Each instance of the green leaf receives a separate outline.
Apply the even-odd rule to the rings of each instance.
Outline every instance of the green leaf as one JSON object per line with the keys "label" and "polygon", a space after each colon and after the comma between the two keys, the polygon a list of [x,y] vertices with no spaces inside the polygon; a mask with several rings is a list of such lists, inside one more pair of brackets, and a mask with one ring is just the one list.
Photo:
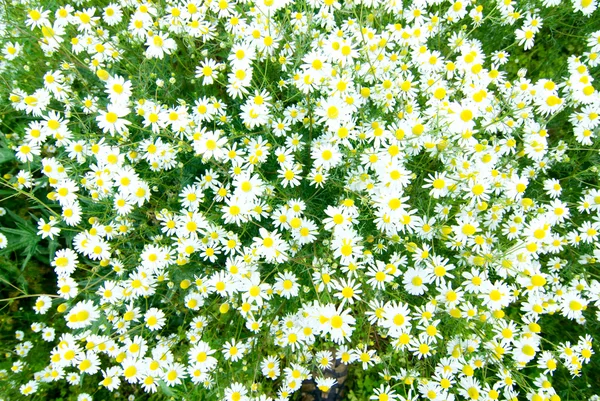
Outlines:
{"label": "green leaf", "polygon": [[27,293],[27,288],[28,286],[24,276],[20,270],[9,260],[1,257],[0,262],[0,282],[5,283],[11,283],[15,285]]}
{"label": "green leaf", "polygon": [[24,270],[30,260],[34,255],[36,251],[37,247],[37,246],[34,245],[33,247],[27,247],[26,250],[26,256],[21,266],[21,270]]}
{"label": "green leaf", "polygon": [[48,249],[48,262],[50,265],[52,261],[53,261],[55,253],[59,245],[57,240],[52,240],[49,242]]}
{"label": "green leaf", "polygon": [[0,250],[0,254],[6,254],[23,249],[23,253],[25,257],[21,266],[21,270],[23,270],[32,257],[36,254],[40,237],[35,232],[33,228],[30,224],[26,225],[17,222],[18,229],[8,228],[3,228],[2,231],[7,234],[7,245],[4,249]]}
{"label": "green leaf", "polygon": [[7,263],[4,258],[0,260],[0,271],[3,271],[8,273],[11,274],[19,275],[20,273],[18,269],[12,264],[11,263]]}
{"label": "green leaf", "polygon": [[0,164],[10,161],[16,158],[13,151],[9,149],[5,148],[0,148]]}
{"label": "green leaf", "polygon": [[31,232],[35,234],[36,230],[32,224],[31,221],[26,220],[22,217],[11,210],[7,208],[7,212],[10,217],[14,220],[16,225],[24,230]]}
{"label": "green leaf", "polygon": [[174,391],[169,387],[166,384],[163,380],[159,380],[159,385],[162,391],[166,396],[173,397],[176,395]]}
{"label": "green leaf", "polygon": [[[0,254],[7,254],[30,246],[29,235],[26,231],[8,228],[4,227],[6,228],[2,228],[2,232],[6,234],[7,240],[7,245],[4,249],[0,250]],[[13,233],[15,235],[9,235]]]}

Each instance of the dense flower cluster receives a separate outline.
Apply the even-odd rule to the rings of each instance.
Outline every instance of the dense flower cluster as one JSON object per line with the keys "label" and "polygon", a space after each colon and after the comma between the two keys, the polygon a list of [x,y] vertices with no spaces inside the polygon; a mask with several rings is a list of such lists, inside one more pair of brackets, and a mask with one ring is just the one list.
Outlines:
{"label": "dense flower cluster", "polygon": [[[578,188],[564,188],[551,169],[569,161],[569,151],[598,145],[600,99],[591,70],[600,64],[600,30],[588,36],[585,54],[570,56],[564,78],[531,80],[524,69],[511,78],[503,68],[511,63],[507,49],[486,54],[474,31],[488,23],[514,27],[514,45],[530,50],[545,23],[543,13],[558,7],[592,17],[597,0],[549,1],[523,4],[509,0],[479,4],[475,1],[271,0],[170,0],[159,2],[125,0],[99,7],[83,1],[51,6],[30,1],[14,6],[15,22],[6,21],[2,69],[32,69],[28,82],[13,82],[7,95],[14,113],[27,118],[6,138],[21,166],[6,182],[23,195],[47,188],[42,214],[35,216],[38,236],[61,244],[51,258],[58,292],[37,297],[35,314],[58,316],[32,324],[33,334],[20,333],[11,375],[22,371],[33,342],[50,342],[46,367],[19,388],[22,395],[34,394],[61,380],[78,387],[82,381],[110,392],[133,387],[149,393],[196,384],[223,400],[287,400],[313,375],[322,389],[336,384],[317,373],[337,360],[380,371],[387,382],[375,389],[372,400],[517,400],[558,400],[551,376],[559,368],[577,377],[594,352],[592,335],[552,345],[544,343],[543,317],[550,314],[579,324],[598,319],[600,284],[584,268],[600,259],[600,189],[581,180]],[[572,128],[558,140],[549,123],[560,114]],[[40,64],[29,59],[28,52],[42,51]],[[0,233],[0,248],[11,242]]]}

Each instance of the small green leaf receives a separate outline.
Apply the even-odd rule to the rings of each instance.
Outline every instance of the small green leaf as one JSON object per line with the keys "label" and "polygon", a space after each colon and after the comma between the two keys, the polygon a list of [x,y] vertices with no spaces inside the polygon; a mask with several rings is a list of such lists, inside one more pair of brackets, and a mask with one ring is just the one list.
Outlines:
{"label": "small green leaf", "polygon": [[16,158],[13,151],[9,149],[5,148],[0,148],[0,164],[10,161]]}
{"label": "small green leaf", "polygon": [[15,284],[26,293],[27,287],[27,282],[24,276],[20,270],[16,267],[14,263],[4,258],[0,258],[0,282],[5,283],[11,283]]}
{"label": "small green leaf", "polygon": [[163,380],[159,380],[159,385],[162,391],[165,395],[170,397],[174,397],[175,395],[174,391],[169,387],[166,384]]}
{"label": "small green leaf", "polygon": [[49,243],[48,247],[48,251],[49,265],[53,261],[55,253],[58,248],[58,244],[59,245],[57,240],[51,240]]}
{"label": "small green leaf", "polygon": [[[24,232],[20,230],[16,230],[7,228],[3,228],[2,231],[3,233],[7,234],[7,245],[4,249],[0,250],[0,254],[6,254],[28,247],[30,244],[29,237],[28,233]],[[9,235],[13,233],[15,235]]]}

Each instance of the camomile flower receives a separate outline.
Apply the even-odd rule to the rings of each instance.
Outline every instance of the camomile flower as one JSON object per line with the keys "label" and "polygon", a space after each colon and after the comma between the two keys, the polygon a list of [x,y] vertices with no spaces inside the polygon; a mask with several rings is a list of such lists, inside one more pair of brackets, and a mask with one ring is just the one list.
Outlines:
{"label": "camomile flower", "polygon": [[42,339],[45,341],[50,342],[54,341],[56,333],[55,334],[55,329],[51,327],[47,327],[42,330]]}
{"label": "camomile flower", "polygon": [[223,401],[249,401],[250,399],[247,394],[248,394],[248,389],[242,384],[237,382],[233,382],[230,386],[225,389]]}
{"label": "camomile flower", "polygon": [[342,264],[348,264],[357,261],[363,249],[361,242],[362,238],[352,229],[342,229],[336,230],[334,238],[331,244],[331,246],[334,251],[333,256],[339,259]]}
{"label": "camomile flower", "polygon": [[233,99],[245,97],[249,92],[248,88],[251,84],[253,75],[253,71],[252,67],[248,65],[241,64],[235,67],[228,75],[228,79],[227,92]]}
{"label": "camomile flower", "polygon": [[419,359],[424,359],[429,358],[432,354],[434,350],[433,346],[428,341],[426,338],[418,337],[414,337],[409,341],[408,349]]}
{"label": "camomile flower", "polygon": [[261,361],[261,368],[263,375],[273,380],[280,376],[281,372],[280,367],[280,362],[278,357],[273,355],[269,355]]}
{"label": "camomile flower", "polygon": [[222,352],[225,359],[234,362],[242,359],[247,350],[246,345],[241,342],[239,342],[234,339],[230,340],[232,341],[228,341],[224,344]]}
{"label": "camomile flower", "polygon": [[154,33],[152,36],[148,35],[146,39],[146,44],[147,48],[145,54],[147,58],[156,58],[163,59],[165,54],[169,55],[178,47],[174,39],[170,38],[168,33]]}
{"label": "camomile flower", "polygon": [[325,266],[320,269],[314,271],[312,277],[316,285],[316,291],[320,292],[331,289],[333,284],[332,279],[333,272],[329,266]]}
{"label": "camomile flower", "polygon": [[28,396],[37,392],[38,387],[38,383],[34,380],[31,380],[26,383],[20,386],[19,389],[20,393],[24,395]]}
{"label": "camomile flower", "polygon": [[350,227],[352,223],[352,218],[348,212],[341,207],[337,207],[329,205],[324,211],[327,216],[329,216],[322,221],[326,230],[336,230],[348,227]]}
{"label": "camomile flower", "polygon": [[32,30],[39,27],[46,26],[50,23],[49,18],[50,10],[45,10],[40,7],[38,8],[33,8],[28,10],[27,14],[27,18],[25,22],[25,25],[30,27]]}
{"label": "camomile flower", "polygon": [[515,30],[515,36],[518,42],[518,46],[524,46],[524,50],[528,50],[532,48],[534,44],[535,37],[536,31],[533,27],[526,25],[525,24],[522,28]]}
{"label": "camomile flower", "polygon": [[264,186],[265,184],[261,178],[256,174],[252,174],[246,171],[236,176],[235,176],[233,184],[235,188],[234,194],[241,199],[246,200],[253,200],[258,197],[262,195],[265,189]]}
{"label": "camomile flower", "polygon": [[420,268],[410,268],[403,274],[403,285],[407,292],[413,295],[421,295],[428,291],[427,285],[433,281],[433,277],[424,269]]}
{"label": "camomile flower", "polygon": [[66,248],[57,251],[51,264],[55,269],[56,272],[59,277],[66,277],[71,275],[75,271],[78,261],[78,256],[73,250]]}
{"label": "camomile flower", "polygon": [[[294,325],[290,326],[284,325],[283,330],[283,334],[279,340],[278,338],[278,343],[283,347],[288,347],[293,352],[295,352],[305,345],[301,332],[300,327]],[[294,384],[288,383],[289,386]],[[295,381],[292,383],[296,384]]]}
{"label": "camomile flower", "polygon": [[511,288],[508,285],[501,281],[494,282],[496,283],[487,282],[484,284],[484,288],[482,288],[482,292],[479,296],[482,300],[483,305],[488,307],[491,310],[499,310],[509,305],[513,299],[512,292]]}
{"label": "camomile flower", "polygon": [[121,367],[122,377],[129,383],[134,384],[139,382],[145,370],[144,361],[140,359],[136,358],[132,356],[127,356],[121,363]]}
{"label": "camomile flower", "polygon": [[509,61],[510,55],[509,53],[503,50],[499,50],[501,51],[494,51],[492,54],[492,60],[494,64],[500,66],[505,64]]}
{"label": "camomile flower", "polygon": [[259,105],[255,104],[251,101],[247,101],[241,108],[241,115],[243,122],[247,128],[251,129],[260,126],[266,125],[269,120],[269,109],[267,105],[263,103]]}
{"label": "camomile flower", "polygon": [[59,202],[63,206],[75,203],[77,200],[77,196],[76,192],[78,192],[79,188],[76,183],[72,180],[67,178],[60,181],[54,186],[55,192],[55,197]]}
{"label": "camomile flower", "polygon": [[110,243],[99,237],[93,237],[89,238],[83,250],[87,257],[93,260],[109,260],[111,253],[111,248]]}
{"label": "camomile flower", "polygon": [[232,45],[228,59],[231,63],[233,68],[243,68],[249,66],[256,56],[255,48],[243,42]]}
{"label": "camomile flower", "polygon": [[248,220],[250,210],[250,206],[247,201],[242,200],[237,197],[233,196],[226,199],[226,205],[222,207],[222,217],[226,225],[227,224],[235,224],[239,226],[243,222]]}
{"label": "camomile flower", "polygon": [[70,328],[75,329],[87,327],[97,320],[100,316],[99,310],[93,302],[94,301],[80,301],[73,307],[69,313],[65,318],[67,322],[67,326]]}
{"label": "camomile flower", "polygon": [[540,369],[544,369],[543,374],[548,374],[553,375],[554,371],[558,368],[558,362],[555,356],[551,352],[547,351],[542,351],[539,355],[537,361],[537,365]]}
{"label": "camomile flower", "polygon": [[26,135],[23,143],[26,144],[41,146],[45,142],[49,135],[47,123],[48,124],[47,120],[42,122],[38,121],[34,121],[30,123],[27,127],[25,131]]}
{"label": "camomile flower", "polygon": [[91,94],[87,94],[82,100],[81,106],[82,110],[85,114],[91,114],[97,112],[98,108],[98,97]]}
{"label": "camomile flower", "polygon": [[312,168],[310,172],[307,177],[311,186],[314,186],[319,188],[323,188],[327,181],[329,177],[329,173],[326,171],[322,169]]}
{"label": "camomile flower", "polygon": [[595,135],[594,131],[588,128],[580,127],[575,127],[574,132],[576,140],[583,145],[589,146],[592,145],[594,138],[595,140]]}
{"label": "camomile flower", "polygon": [[49,310],[52,305],[52,300],[49,296],[43,295],[39,297],[38,297],[33,308],[37,315],[38,314],[44,314]]}
{"label": "camomile flower", "polygon": [[452,230],[456,237],[458,241],[466,240],[470,237],[474,236],[478,232],[479,228],[479,223],[477,220],[470,218],[457,218],[457,225],[452,226]]}
{"label": "camomile flower", "polygon": [[176,362],[171,362],[166,365],[163,370],[162,374],[162,378],[165,383],[170,387],[177,385],[182,383],[182,380],[186,378],[187,374],[185,367],[183,364]]}
{"label": "camomile flower", "polygon": [[347,303],[352,304],[356,301],[361,299],[362,292],[360,283],[356,283],[352,278],[346,281],[345,279],[334,280],[332,286],[334,290],[338,290],[334,294],[335,297],[341,300],[341,305],[345,305]]}
{"label": "camomile flower", "polygon": [[28,162],[32,162],[35,156],[39,156],[41,152],[40,148],[37,144],[29,143],[25,143],[21,145],[16,149],[16,153],[15,155],[20,162],[24,163]]}
{"label": "camomile flower", "polygon": [[329,333],[332,341],[338,344],[342,344],[347,341],[348,341],[354,330],[354,327],[356,320],[351,314],[349,309],[344,309],[341,305],[336,308],[334,304],[326,304],[328,305],[321,306],[317,312],[319,324],[319,328],[325,332]]}
{"label": "camomile flower", "polygon": [[216,351],[209,346],[209,344],[203,341],[200,341],[192,347],[188,352],[190,363],[193,363],[197,367],[203,372],[208,372],[212,371],[217,364],[217,359],[212,356]]}
{"label": "camomile flower", "polygon": [[285,189],[288,185],[291,189],[292,188],[300,185],[300,179],[303,178],[299,175],[302,173],[302,168],[300,164],[296,163],[289,163],[287,162],[280,165],[278,172],[278,177],[281,178],[281,184]]}
{"label": "camomile flower", "polygon": [[519,330],[515,322],[503,320],[499,320],[497,326],[493,328],[496,333],[496,338],[501,342],[508,345],[512,344],[517,338],[519,334]]}
{"label": "camomile flower", "polygon": [[300,225],[297,229],[293,229],[292,234],[293,239],[299,243],[297,244],[303,245],[311,243],[315,241],[319,232],[317,224],[311,220],[307,219],[300,219]]}
{"label": "camomile flower", "polygon": [[261,227],[259,230],[260,237],[254,237],[254,246],[257,250],[258,255],[264,257],[265,261],[269,263],[281,263],[288,259],[287,251],[289,250],[289,244],[281,238],[280,234],[276,232],[271,232]]}
{"label": "camomile flower", "polygon": [[77,282],[70,277],[60,277],[57,281],[58,295],[64,298],[64,299],[68,299],[76,297],[78,293],[78,286]]}
{"label": "camomile flower", "polygon": [[224,148],[228,141],[227,136],[222,136],[220,131],[218,130],[216,131],[208,131],[202,134],[198,141],[194,141],[194,144],[193,144],[195,152],[205,158],[209,159],[213,157],[218,160],[222,158],[225,153]]}
{"label": "camomile flower", "polygon": [[272,121],[271,130],[272,128],[274,134],[278,137],[282,137],[286,135],[290,130],[291,129],[289,125],[282,119],[276,119]]}
{"label": "camomile flower", "polygon": [[127,191],[129,196],[129,201],[135,204],[139,207],[149,200],[151,196],[151,192],[149,187],[147,183],[143,181],[139,180],[133,184],[131,189]]}
{"label": "camomile flower", "polygon": [[388,333],[390,336],[397,337],[403,333],[408,324],[409,325],[411,320],[410,311],[407,305],[400,302],[389,302],[384,305],[383,315],[383,319],[380,323],[381,327],[388,329]]}
{"label": "camomile flower", "polygon": [[514,360],[522,366],[534,359],[539,349],[539,338],[535,336],[525,337],[527,336],[523,336],[519,339],[513,343],[513,348],[512,352]]}
{"label": "camomile flower", "polygon": [[592,243],[596,242],[600,233],[600,222],[596,222],[584,221],[579,229],[581,241],[584,243]]}
{"label": "camomile flower", "polygon": [[484,201],[487,202],[490,198],[491,186],[487,179],[474,179],[469,182],[467,196],[471,199],[471,203],[479,203]]}
{"label": "camomile flower", "polygon": [[204,200],[204,194],[200,187],[196,185],[189,185],[184,188],[180,195],[182,208],[183,207],[191,211],[197,211],[200,203]]}
{"label": "camomile flower", "polygon": [[127,126],[131,124],[131,121],[123,118],[130,113],[130,109],[121,105],[109,104],[106,111],[100,110],[96,120],[99,128],[105,133],[109,133],[113,136],[115,133],[122,134],[127,128]]}
{"label": "camomile flower", "polygon": [[94,16],[97,8],[93,8],[82,9],[84,10],[74,12],[71,18],[71,23],[72,23],[78,26],[78,30],[81,31],[87,32],[91,31],[93,27],[97,25],[97,24],[101,17]]}
{"label": "camomile flower", "polygon": [[59,221],[52,216],[51,216],[49,220],[45,222],[45,219],[40,219],[38,222],[38,230],[37,234],[41,236],[43,239],[47,238],[54,239],[54,237],[59,235],[61,231],[60,227],[56,227]]}
{"label": "camomile flower", "polygon": [[100,370],[100,359],[97,354],[97,353],[91,350],[87,350],[89,351],[83,352],[76,357],[74,363],[80,372],[90,375],[94,375],[96,373]]}
{"label": "camomile flower", "polygon": [[448,193],[450,188],[454,185],[454,181],[447,177],[446,173],[435,172],[433,176],[431,175],[425,179],[426,184],[422,188],[430,188],[430,194],[433,198],[437,199],[446,196]]}
{"label": "camomile flower", "polygon": [[374,401],[385,401],[383,400],[392,401],[396,401],[400,398],[395,391],[387,384],[382,384],[377,388],[373,389],[374,394],[370,396],[369,400]]}
{"label": "camomile flower", "polygon": [[319,116],[319,121],[323,123],[331,130],[336,130],[349,119],[351,113],[347,105],[337,98],[333,97],[328,99],[322,98],[319,103],[320,104],[316,111],[316,115]]}
{"label": "camomile flower", "polygon": [[235,255],[241,252],[241,242],[239,238],[238,234],[230,231],[226,235],[222,240],[222,248],[223,252],[227,255]]}
{"label": "camomile flower", "polygon": [[562,186],[560,185],[560,181],[556,179],[548,179],[544,181],[544,189],[549,196],[554,199],[559,197],[561,195],[562,191]]}
{"label": "camomile flower", "polygon": [[102,374],[103,378],[100,382],[100,385],[112,392],[118,388],[119,388],[121,381],[120,377],[123,373],[121,367],[117,366],[112,366],[105,370],[102,370]]}
{"label": "camomile flower", "polygon": [[206,383],[209,379],[209,377],[208,373],[201,371],[196,364],[190,364],[187,369],[187,373],[191,380],[193,384],[204,384],[206,388]]}
{"label": "camomile flower", "polygon": [[299,291],[300,287],[297,277],[292,272],[286,271],[282,273],[278,273],[273,289],[277,294],[287,299],[298,296]]}
{"label": "camomile flower", "polygon": [[387,267],[384,263],[380,261],[376,261],[375,265],[370,267],[366,274],[369,278],[366,283],[373,287],[372,288],[381,290],[385,290],[386,284],[393,281],[394,277],[387,268]]}
{"label": "camomile flower", "polygon": [[26,95],[20,99],[22,103],[16,108],[19,110],[25,110],[29,114],[36,116],[41,116],[46,110],[51,100],[51,94],[45,89],[37,89],[34,93],[30,95]]}
{"label": "camomile flower", "polygon": [[103,19],[105,23],[109,26],[113,26],[117,24],[122,21],[123,13],[121,8],[118,4],[112,3],[104,8],[103,13]]}
{"label": "camomile flower", "polygon": [[448,272],[455,268],[454,264],[449,263],[448,259],[435,255],[431,257],[431,259],[427,261],[429,272],[435,283],[439,286],[446,282],[446,280],[454,278],[453,274]]}
{"label": "camomile flower", "polygon": [[81,376],[77,373],[73,372],[68,374],[67,373],[66,379],[67,383],[72,384],[70,385],[75,385],[78,383],[79,383]]}
{"label": "camomile flower", "polygon": [[588,16],[592,14],[597,8],[597,1],[595,0],[571,0],[572,4],[575,11],[579,11],[583,13],[583,15]]}
{"label": "camomile flower", "polygon": [[201,63],[196,69],[196,78],[202,78],[203,82],[203,85],[211,85],[215,80],[218,76],[219,69],[222,67],[222,64],[218,64],[214,59],[204,59]]}
{"label": "camomile flower", "polygon": [[376,354],[376,349],[368,349],[366,345],[365,346],[353,350],[353,359],[356,361],[361,363],[364,371],[378,362],[379,358]]}
{"label": "camomile flower", "polygon": [[80,203],[76,200],[75,202],[62,205],[62,211],[61,216],[64,222],[69,226],[75,226],[80,223],[82,218],[81,214],[82,214]]}
{"label": "camomile flower", "polygon": [[130,196],[121,194],[123,193],[119,193],[114,196],[114,209],[119,216],[126,216],[133,211],[134,203],[131,201]]}
{"label": "camomile flower", "polygon": [[587,301],[580,295],[574,291],[569,291],[561,297],[561,302],[560,306],[563,315],[568,318],[574,320],[579,318],[583,315],[583,311],[587,308]]}
{"label": "camomile flower", "polygon": [[22,46],[20,43],[16,42],[6,42],[2,50],[3,55],[6,60],[13,60],[19,56],[22,50]]}
{"label": "camomile flower", "polygon": [[520,176],[514,173],[511,177],[509,182],[506,182],[505,186],[506,192],[506,196],[512,199],[517,200],[522,198],[529,184],[528,178],[524,176]]}
{"label": "camomile flower", "polygon": [[30,171],[20,170],[16,176],[16,183],[17,188],[21,189],[24,188],[32,188],[34,184],[33,176],[31,172]]}
{"label": "camomile flower", "polygon": [[321,146],[313,148],[311,152],[311,155],[314,160],[314,166],[317,168],[322,168],[328,170],[338,165],[342,160],[342,155],[337,146],[330,144],[321,144]]}
{"label": "camomile flower", "polygon": [[132,85],[131,81],[127,81],[122,77],[117,75],[110,78],[106,81],[106,89],[105,91],[108,95],[110,102],[116,104],[122,104],[127,103],[132,93]]}

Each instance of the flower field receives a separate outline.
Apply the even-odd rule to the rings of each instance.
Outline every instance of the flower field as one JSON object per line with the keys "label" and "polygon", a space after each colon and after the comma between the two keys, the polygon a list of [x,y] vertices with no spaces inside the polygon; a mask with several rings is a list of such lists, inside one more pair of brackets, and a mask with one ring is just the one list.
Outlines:
{"label": "flower field", "polygon": [[[600,85],[600,17],[597,0],[121,0],[1,0],[0,5],[0,335],[0,400],[217,400],[238,401],[313,400],[387,401],[600,400],[600,364],[596,355],[600,323]],[[325,374],[340,366],[347,367],[347,378]]]}

